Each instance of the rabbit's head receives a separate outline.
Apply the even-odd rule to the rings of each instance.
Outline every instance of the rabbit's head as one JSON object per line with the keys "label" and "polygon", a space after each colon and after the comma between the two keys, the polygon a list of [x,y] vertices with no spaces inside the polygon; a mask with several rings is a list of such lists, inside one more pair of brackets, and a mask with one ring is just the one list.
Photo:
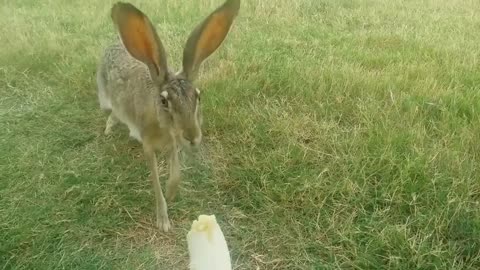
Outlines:
{"label": "rabbit's head", "polygon": [[112,6],[111,17],[118,30],[121,41],[130,55],[144,63],[148,68],[152,80],[158,91],[157,109],[158,117],[163,117],[167,112],[173,121],[173,126],[179,135],[194,146],[201,142],[202,134],[201,128],[202,120],[200,101],[200,90],[194,84],[201,63],[211,55],[221,44],[227,35],[240,7],[240,0],[228,0],[214,11],[193,30],[187,40],[183,53],[182,70],[175,74],[169,72],[165,50],[155,29],[148,17],[141,11],[131,4],[118,2]]}
{"label": "rabbit's head", "polygon": [[182,140],[189,142],[192,145],[197,145],[201,142],[202,134],[201,128],[202,120],[200,98],[200,90],[194,87],[190,81],[177,75],[172,77],[167,83],[163,84],[162,91],[160,95],[160,99],[161,105],[156,107],[167,111],[170,115],[173,122],[173,126]]}

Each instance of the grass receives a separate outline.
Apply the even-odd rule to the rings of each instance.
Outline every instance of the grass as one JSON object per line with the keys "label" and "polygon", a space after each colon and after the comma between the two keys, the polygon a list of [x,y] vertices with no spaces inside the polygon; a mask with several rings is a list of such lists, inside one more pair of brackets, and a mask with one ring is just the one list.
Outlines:
{"label": "grass", "polygon": [[[479,52],[480,2],[471,0],[382,1],[378,0],[309,0],[243,1],[241,12],[228,39],[203,67],[198,85],[204,92],[205,141],[200,151],[184,156],[184,178],[179,196],[169,207],[174,229],[165,235],[152,228],[153,196],[140,146],[129,139],[126,127],[118,127],[110,138],[102,135],[106,117],[98,108],[94,79],[96,64],[103,49],[115,35],[108,12],[113,1],[22,0],[4,2],[0,10],[1,39],[0,64],[0,269],[187,269],[188,257],[185,237],[192,221],[200,214],[216,214],[231,249],[235,269],[480,269],[480,75]],[[135,4],[149,15],[155,23],[169,54],[169,64],[178,68],[182,46],[196,23],[223,1],[217,0],[191,2],[159,0],[154,1],[136,0]]]}

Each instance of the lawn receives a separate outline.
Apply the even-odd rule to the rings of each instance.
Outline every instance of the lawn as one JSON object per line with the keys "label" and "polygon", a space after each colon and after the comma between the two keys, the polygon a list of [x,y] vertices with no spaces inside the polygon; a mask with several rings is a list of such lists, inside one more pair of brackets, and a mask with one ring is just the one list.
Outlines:
{"label": "lawn", "polygon": [[[12,0],[3,2],[0,11],[0,269],[188,269],[186,234],[198,214],[215,214],[229,243],[234,269],[480,269],[480,0],[355,0],[243,0],[239,15],[225,43],[203,66],[197,84],[202,91],[204,118],[204,141],[199,149],[186,151],[182,156],[183,181],[177,199],[168,205],[173,231],[164,234],[154,228],[153,194],[140,144],[129,139],[126,126],[117,126],[109,137],[102,134],[107,115],[99,109],[96,93],[95,70],[102,51],[116,36],[109,12],[114,1]],[[134,4],[152,18],[168,54],[170,65],[180,67],[182,48],[192,28],[223,1],[133,0]],[[162,169],[162,184],[167,177]]]}

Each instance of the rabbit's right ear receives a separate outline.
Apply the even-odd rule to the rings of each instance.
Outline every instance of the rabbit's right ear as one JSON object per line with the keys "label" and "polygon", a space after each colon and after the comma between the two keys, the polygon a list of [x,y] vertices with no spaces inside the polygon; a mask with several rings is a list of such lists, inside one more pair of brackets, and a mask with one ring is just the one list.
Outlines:
{"label": "rabbit's right ear", "polygon": [[199,67],[203,61],[207,58],[219,47],[226,37],[234,20],[238,13],[240,8],[240,0],[226,0],[223,5],[215,10],[194,29],[187,40],[183,54],[183,69],[181,72],[190,80],[194,80],[198,71]]}
{"label": "rabbit's right ear", "polygon": [[145,14],[130,3],[117,2],[111,9],[111,17],[119,32],[120,37],[127,51],[135,58],[141,61],[147,65],[154,80],[159,81],[163,81],[167,72],[167,62],[165,50],[151,22]]}

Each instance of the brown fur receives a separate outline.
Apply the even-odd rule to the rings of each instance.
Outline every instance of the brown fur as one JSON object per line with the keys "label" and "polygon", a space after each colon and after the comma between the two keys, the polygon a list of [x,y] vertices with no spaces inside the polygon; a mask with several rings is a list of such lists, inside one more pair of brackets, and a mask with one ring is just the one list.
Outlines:
{"label": "brown fur", "polygon": [[166,53],[153,25],[145,14],[131,4],[120,2],[114,4],[111,10],[111,17],[119,32],[119,41],[107,48],[97,70],[98,95],[101,109],[111,112],[106,123],[105,132],[107,136],[118,122],[126,124],[130,130],[130,135],[142,143],[147,164],[151,172],[150,176],[155,194],[156,225],[165,232],[171,228],[168,216],[167,205],[158,177],[156,151],[168,153],[169,177],[167,182],[166,195],[167,200],[172,200],[175,196],[180,180],[180,167],[178,153],[183,142],[187,141],[194,145],[200,144],[202,135],[201,128],[202,123],[199,92],[192,83],[202,62],[218,48],[226,37],[240,6],[240,0],[229,0],[207,17],[190,35],[185,46],[182,71],[176,74],[168,70]]}

